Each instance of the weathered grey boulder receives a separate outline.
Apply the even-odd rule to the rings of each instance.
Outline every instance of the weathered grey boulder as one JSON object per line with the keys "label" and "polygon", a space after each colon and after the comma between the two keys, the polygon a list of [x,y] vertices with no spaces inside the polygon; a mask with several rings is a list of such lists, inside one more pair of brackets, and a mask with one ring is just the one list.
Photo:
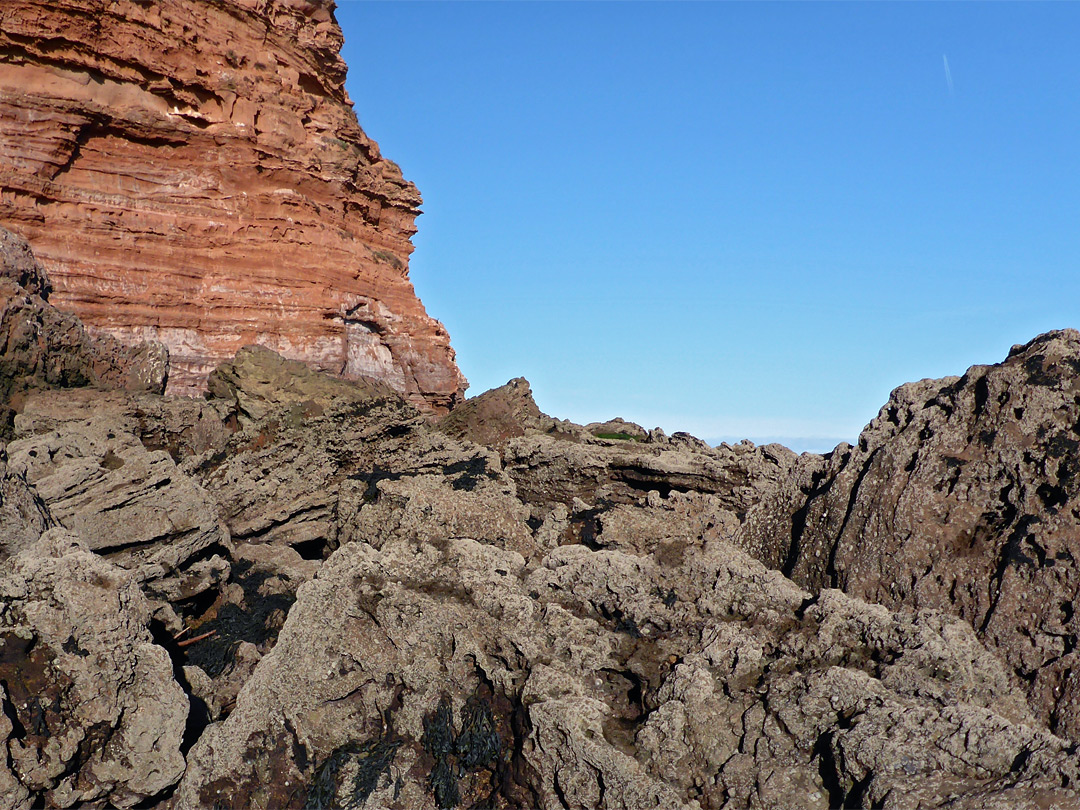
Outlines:
{"label": "weathered grey boulder", "polygon": [[585,430],[591,434],[600,438],[633,439],[641,441],[648,439],[649,432],[644,428],[636,423],[628,422],[621,418],[617,417],[608,421],[591,423],[585,426]]}
{"label": "weathered grey boulder", "polygon": [[[197,478],[216,499],[233,538],[241,542],[287,545],[300,549],[305,556],[319,558],[343,540],[353,539],[361,508],[379,501],[383,490],[396,505],[402,498],[390,491],[414,477],[437,477],[446,488],[471,492],[493,490],[504,495],[513,494],[513,482],[502,472],[498,455],[487,448],[454,440],[431,428],[421,415],[397,396],[365,399],[350,383],[326,378],[351,393],[348,397],[335,394],[321,406],[316,399],[278,405],[229,439],[224,448],[185,461],[182,468]],[[382,510],[380,520],[398,519]],[[509,509],[522,508],[515,500]]]}
{"label": "weathered grey boulder", "polygon": [[462,537],[423,539],[406,532],[386,532],[378,547],[359,541],[341,546],[300,590],[275,646],[258,664],[225,722],[209,728],[192,751],[177,800],[184,807],[212,804],[290,807],[351,797],[362,807],[428,808],[460,806],[653,808],[660,807],[835,807],[860,801],[890,808],[908,807],[907,786],[920,790],[925,807],[956,806],[949,797],[975,797],[991,808],[1032,795],[1067,802],[1080,798],[1064,785],[1080,776],[1069,744],[1036,728],[1023,696],[966,623],[934,613],[894,614],[830,590],[816,600],[724,542],[661,539],[652,555],[592,550],[580,545],[559,547],[532,564],[512,550]]}
{"label": "weathered grey boulder", "polygon": [[160,392],[164,390],[168,369],[167,351],[161,343],[146,343],[128,347],[109,337],[94,338],[89,335],[75,316],[60,312],[39,297],[26,291],[10,279],[0,277],[0,401],[11,402],[11,398],[25,390],[89,386]]}
{"label": "weathered grey boulder", "polygon": [[[228,565],[224,557],[230,540],[205,491],[179,470],[166,450],[148,450],[135,435],[124,431],[122,422],[91,418],[84,421],[66,421],[58,429],[17,438],[6,446],[10,471],[25,480],[47,508],[56,523],[78,534],[91,550],[108,557],[115,564],[132,572],[139,582],[146,582],[155,596],[170,601],[189,598],[228,576]],[[193,567],[187,563],[197,557],[202,557]]]}
{"label": "weathered grey boulder", "polygon": [[458,405],[437,423],[438,429],[450,436],[493,447],[501,445],[510,439],[525,435],[527,431],[546,431],[554,426],[554,421],[541,412],[533,399],[529,382],[523,378],[515,378],[505,385],[468,399]]}
{"label": "weathered grey boulder", "polygon": [[32,393],[27,396],[15,421],[14,434],[17,439],[50,432],[66,432],[69,425],[84,426],[107,423],[113,430],[134,435],[149,451],[164,450],[177,462],[190,456],[221,448],[232,433],[223,423],[215,408],[205,400],[182,397],[168,397],[155,394],[75,388]]}
{"label": "weathered grey boulder", "polygon": [[33,806],[100,806],[131,807],[166,791],[179,780],[186,765],[181,749],[189,707],[189,699],[173,677],[173,666],[167,651],[154,643],[149,629],[150,607],[131,575],[93,553],[79,538],[62,529],[51,529],[32,545],[0,566],[0,690],[5,712],[0,724],[4,756],[0,758],[0,805],[24,810]]}
{"label": "weathered grey boulder", "polygon": [[778,445],[756,447],[750,444],[712,448],[683,434],[668,437],[658,434],[645,440],[589,438],[585,441],[570,440],[562,436],[547,434],[528,434],[509,441],[502,453],[505,468],[516,483],[521,497],[531,503],[570,503],[576,497],[590,504],[599,497],[613,502],[638,503],[652,490],[664,497],[672,492],[713,494],[721,497],[732,511],[742,516],[783,478],[796,457],[794,453]]}
{"label": "weathered grey boulder", "polygon": [[241,349],[230,362],[224,363],[212,372],[208,380],[208,397],[228,415],[234,417],[243,427],[258,421],[278,406],[301,405],[310,413],[321,410],[335,400],[344,400],[358,405],[386,399],[401,400],[400,396],[387,384],[371,379],[345,380],[317,372],[302,362],[286,359],[264,347],[252,345]]}
{"label": "weathered grey boulder", "polygon": [[0,562],[17,553],[37,540],[44,531],[56,525],[41,497],[27,483],[24,476],[10,470],[5,462],[0,461]]}

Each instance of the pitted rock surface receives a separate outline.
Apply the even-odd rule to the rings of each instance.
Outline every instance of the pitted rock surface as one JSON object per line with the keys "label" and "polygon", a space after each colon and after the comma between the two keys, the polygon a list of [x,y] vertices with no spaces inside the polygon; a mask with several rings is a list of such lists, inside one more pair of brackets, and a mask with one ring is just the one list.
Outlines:
{"label": "pitted rock surface", "polygon": [[[96,419],[83,423],[65,423],[64,428],[13,440],[7,447],[10,470],[27,481],[45,504],[51,517],[60,525],[83,537],[88,547],[123,568],[133,572],[138,581],[154,580],[153,588],[171,600],[193,596],[209,584],[179,572],[191,558],[228,545],[228,536],[199,486],[179,473],[167,451],[148,451],[135,436],[106,421]],[[227,565],[218,557],[218,566],[227,572]]]}
{"label": "pitted rock surface", "polygon": [[186,768],[182,747],[190,700],[174,678],[169,654],[154,642],[150,630],[150,607],[133,578],[91,551],[78,537],[60,529],[51,529],[0,568],[0,679],[7,731],[4,764],[0,766],[0,797],[3,806],[25,810],[43,804],[60,807],[106,805],[127,808],[164,791],[178,781]]}
{"label": "pitted rock surface", "polygon": [[225,723],[211,727],[193,750],[178,795],[183,806],[217,802],[302,807],[308,793],[294,786],[312,784],[337,759],[330,796],[356,797],[355,773],[364,774],[376,752],[385,754],[384,767],[364,782],[366,807],[837,807],[846,800],[892,808],[908,807],[907,785],[929,798],[924,807],[955,806],[933,788],[947,783],[952,796],[978,796],[983,806],[1004,808],[1028,795],[1073,802],[1077,764],[1068,743],[1036,729],[1022,693],[965,622],[934,613],[894,614],[830,590],[815,601],[789,581],[721,541],[694,546],[675,567],[650,556],[564,545],[531,565],[517,552],[462,537],[425,543],[403,533],[376,548],[362,541],[343,545],[301,589],[275,647],[257,666]]}
{"label": "pitted rock surface", "polygon": [[889,607],[938,608],[963,618],[1006,660],[1025,687],[1040,720],[1067,737],[1080,740],[1080,658],[1076,648],[1080,624],[1075,612],[1080,588],[1080,332],[1065,330],[1045,334],[1012,350],[1004,363],[970,368],[964,376],[901,385],[863,433],[856,447],[842,445],[826,459],[804,456],[792,476],[751,516],[741,541],[753,554],[813,591],[829,586]]}

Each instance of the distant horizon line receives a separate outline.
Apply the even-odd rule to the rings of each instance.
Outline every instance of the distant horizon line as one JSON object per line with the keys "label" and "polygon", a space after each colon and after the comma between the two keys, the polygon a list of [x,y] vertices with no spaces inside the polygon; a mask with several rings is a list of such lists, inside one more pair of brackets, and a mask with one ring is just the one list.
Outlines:
{"label": "distant horizon line", "polygon": [[780,444],[797,453],[808,452],[822,454],[832,452],[839,444],[844,443],[854,444],[858,439],[852,440],[846,437],[783,436],[774,435],[756,436],[743,436],[725,435],[727,436],[702,437],[702,440],[712,446],[716,446],[722,443],[733,445],[745,440],[750,441],[758,446],[770,444]]}

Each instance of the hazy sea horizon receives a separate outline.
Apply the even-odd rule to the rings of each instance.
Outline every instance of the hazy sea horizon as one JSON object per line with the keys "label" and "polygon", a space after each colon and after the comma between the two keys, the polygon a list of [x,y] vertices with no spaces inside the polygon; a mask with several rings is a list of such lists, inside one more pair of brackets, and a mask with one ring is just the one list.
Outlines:
{"label": "hazy sea horizon", "polygon": [[709,445],[716,446],[723,442],[730,444],[736,444],[743,440],[747,439],[757,445],[776,443],[782,444],[797,453],[809,452],[822,454],[830,452],[841,442],[848,442],[854,444],[857,439],[829,437],[799,437],[777,436],[723,436],[704,438]]}

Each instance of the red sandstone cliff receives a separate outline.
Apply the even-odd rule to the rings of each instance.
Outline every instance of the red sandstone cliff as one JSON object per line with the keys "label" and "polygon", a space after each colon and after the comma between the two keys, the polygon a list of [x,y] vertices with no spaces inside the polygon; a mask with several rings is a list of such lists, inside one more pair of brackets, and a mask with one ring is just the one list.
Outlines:
{"label": "red sandstone cliff", "polygon": [[131,341],[155,338],[168,344],[172,358],[171,392],[197,394],[210,370],[245,344],[258,343],[345,377],[370,376],[384,379],[416,403],[442,411],[460,397],[465,385],[444,327],[427,315],[407,276],[420,195],[361,129],[343,86],[346,68],[339,55],[342,38],[330,0],[4,0],[0,7],[0,223],[29,239],[56,286],[52,302],[79,315],[91,329]]}

